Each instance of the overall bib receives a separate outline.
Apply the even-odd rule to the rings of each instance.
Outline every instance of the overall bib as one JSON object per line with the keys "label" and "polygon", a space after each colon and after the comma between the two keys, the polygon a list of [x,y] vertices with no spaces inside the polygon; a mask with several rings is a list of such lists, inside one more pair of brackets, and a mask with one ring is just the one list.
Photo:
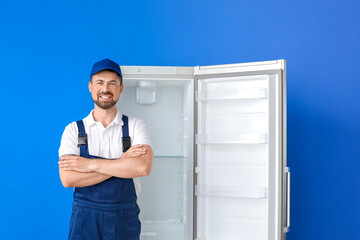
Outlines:
{"label": "overall bib", "polygon": [[[69,240],[139,240],[141,228],[141,224],[138,217],[140,211],[136,202],[137,198],[134,183],[132,178],[124,178],[112,177],[102,182],[91,186],[83,187],[75,187],[74,194],[74,199],[70,225]],[[88,150],[87,141],[87,137],[82,119],[81,119],[77,124],[79,132],[79,137],[80,156],[93,159],[99,157],[90,155]],[[123,152],[126,152],[131,146],[128,128],[128,120],[127,116],[123,115],[122,137],[123,141]]]}

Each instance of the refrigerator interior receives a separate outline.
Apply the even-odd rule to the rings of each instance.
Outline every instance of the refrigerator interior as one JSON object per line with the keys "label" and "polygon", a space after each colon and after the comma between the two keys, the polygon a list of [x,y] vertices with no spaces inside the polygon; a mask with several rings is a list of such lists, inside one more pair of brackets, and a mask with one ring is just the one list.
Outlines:
{"label": "refrigerator interior", "polygon": [[[193,129],[194,83],[192,73],[193,67],[185,70],[190,72],[188,76],[176,74],[172,75],[168,73],[169,69],[179,73],[179,69],[168,67],[162,67],[158,69],[149,67],[145,68],[122,67],[124,74],[124,90],[117,105],[118,110],[125,115],[144,119],[151,136],[154,155],[153,168],[149,176],[141,178],[141,191],[138,197],[138,204],[141,210],[140,217],[142,224],[141,240],[177,240],[192,239],[193,217],[193,135]],[[143,74],[146,70],[149,74]]]}
{"label": "refrigerator interior", "polygon": [[280,91],[279,83],[280,79],[278,74],[268,74],[266,75],[240,76],[202,78],[198,79],[196,95],[198,124],[196,137],[197,151],[197,165],[195,169],[197,182],[195,187],[197,215],[197,240],[236,240],[240,239],[253,240],[272,240],[279,239],[279,208],[277,204],[279,195],[280,181],[278,172],[280,168],[279,153],[276,145],[279,139],[278,114],[280,102],[278,95]]}

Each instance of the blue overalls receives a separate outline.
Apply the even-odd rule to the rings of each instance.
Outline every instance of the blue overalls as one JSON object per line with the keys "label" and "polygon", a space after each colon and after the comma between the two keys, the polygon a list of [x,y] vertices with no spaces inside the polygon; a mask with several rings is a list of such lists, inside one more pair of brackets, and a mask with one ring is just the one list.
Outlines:
{"label": "blue overalls", "polygon": [[[102,182],[91,186],[83,187],[76,187],[74,193],[74,198],[72,214],[70,224],[69,240],[139,240],[141,228],[141,224],[138,217],[140,211],[136,202],[137,198],[134,183],[132,178],[127,179],[125,178],[112,177]],[[87,141],[87,137],[84,126],[83,121],[77,121],[79,133],[78,137],[80,150],[80,156],[87,158],[101,158],[99,157],[90,155],[88,151]],[[123,138],[123,152],[126,152],[131,146],[131,142],[128,129],[128,118],[124,114],[122,118],[123,122],[122,130]]]}

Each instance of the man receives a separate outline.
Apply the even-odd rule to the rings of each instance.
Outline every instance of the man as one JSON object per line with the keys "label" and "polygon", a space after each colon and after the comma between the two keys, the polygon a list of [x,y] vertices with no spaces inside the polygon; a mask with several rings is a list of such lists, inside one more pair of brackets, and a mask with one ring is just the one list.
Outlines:
{"label": "man", "polygon": [[69,239],[95,240],[100,239],[131,240],[139,240],[140,230],[140,222],[138,218],[139,210],[136,201],[139,190],[139,182],[138,177],[149,175],[152,167],[153,153],[150,144],[150,138],[146,126],[142,120],[135,118],[129,118],[117,111],[116,104],[123,90],[122,75],[119,65],[107,58],[94,64],[91,73],[91,79],[88,85],[94,104],[94,108],[88,116],[82,120],[70,124],[66,127],[62,137],[59,152],[59,171],[61,180],[64,187],[75,187],[74,194],[73,212],[71,217]]}

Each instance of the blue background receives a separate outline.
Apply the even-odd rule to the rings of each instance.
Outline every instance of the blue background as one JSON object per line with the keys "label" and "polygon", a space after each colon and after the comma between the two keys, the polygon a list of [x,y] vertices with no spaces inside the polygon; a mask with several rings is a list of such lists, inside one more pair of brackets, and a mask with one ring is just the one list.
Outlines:
{"label": "blue background", "polygon": [[1,239],[66,239],[72,202],[72,190],[63,188],[58,177],[58,149],[62,132],[67,124],[88,114],[93,106],[87,87],[90,68],[95,61],[107,57],[123,65],[153,65],[186,66],[222,64],[281,59],[287,59],[288,145],[288,164],[292,172],[291,232],[287,234],[289,240],[332,239],[360,239],[360,149],[360,93],[360,2],[353,0],[256,1],[252,0],[192,1],[188,0],[128,1],[54,1],[23,1],[2,1],[0,5],[0,76],[1,122],[0,225]]}

